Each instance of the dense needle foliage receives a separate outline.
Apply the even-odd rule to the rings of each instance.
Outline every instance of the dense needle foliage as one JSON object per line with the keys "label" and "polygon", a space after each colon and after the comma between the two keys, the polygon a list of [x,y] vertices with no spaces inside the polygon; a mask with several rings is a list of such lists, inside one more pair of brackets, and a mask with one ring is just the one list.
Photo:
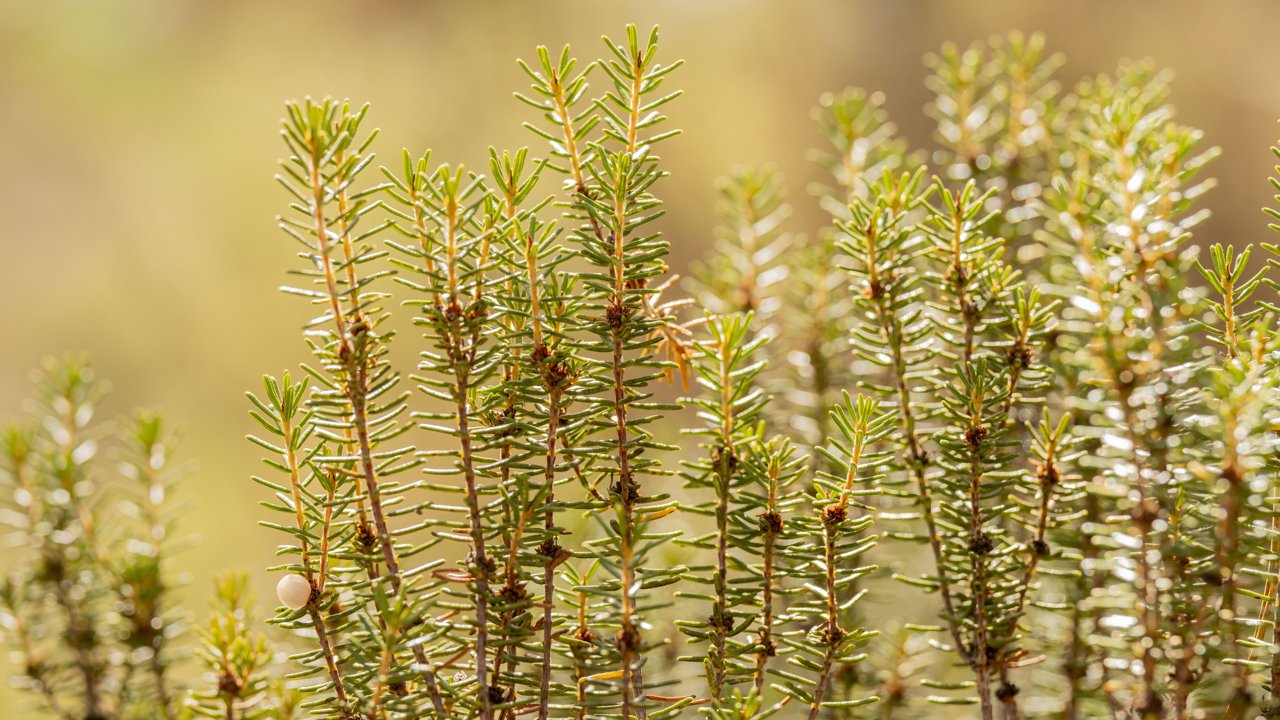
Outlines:
{"label": "dense needle foliage", "polygon": [[[22,680],[60,717],[128,717],[134,706],[224,718],[667,718],[701,713],[713,718],[1244,718],[1280,716],[1280,515],[1276,511],[1277,310],[1267,303],[1280,246],[1197,248],[1190,233],[1206,217],[1195,202],[1213,184],[1199,174],[1216,153],[1172,116],[1166,76],[1138,63],[1064,89],[1042,38],[1015,34],[927,58],[936,145],[915,151],[896,132],[879,93],[855,89],[823,96],[814,115],[829,144],[817,156],[831,179],[813,201],[830,216],[825,228],[795,228],[784,180],[772,165],[736,169],[721,181],[717,243],[680,298],[660,223],[675,62],[660,54],[657,33],[630,28],[592,64],[539,47],[521,100],[541,149],[493,150],[484,175],[407,151],[393,167],[376,167],[366,108],[328,99],[289,103],[281,134],[288,150],[279,179],[291,201],[279,225],[300,248],[291,292],[314,308],[303,335],[314,359],[249,394],[271,527],[279,532],[281,659],[254,621],[243,578],[224,579],[199,652],[211,681],[178,703],[168,676],[171,612],[162,601],[165,518],[146,501],[131,505],[152,527],[110,558],[86,502],[95,496],[82,431],[95,395],[80,365],[55,366],[42,385],[47,420],[6,434],[5,459],[17,506],[7,516],[39,559],[4,587],[9,632],[26,663]],[[125,475],[154,500],[168,445],[154,416],[138,416]],[[127,681],[144,667],[150,684]]]}

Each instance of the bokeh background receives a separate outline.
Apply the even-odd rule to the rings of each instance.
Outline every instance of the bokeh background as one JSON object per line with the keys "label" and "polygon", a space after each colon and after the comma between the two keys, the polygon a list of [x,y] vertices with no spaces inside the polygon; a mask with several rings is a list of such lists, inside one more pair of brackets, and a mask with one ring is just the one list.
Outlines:
{"label": "bokeh background", "polygon": [[[482,166],[488,147],[541,146],[520,124],[531,115],[510,93],[527,85],[513,58],[532,57],[535,46],[573,44],[580,59],[599,55],[601,33],[620,34],[624,23],[661,24],[666,57],[684,57],[688,65],[671,81],[688,92],[668,113],[685,134],[663,147],[672,175],[660,188],[670,208],[663,227],[673,245],[672,265],[678,273],[707,248],[715,221],[713,179],[736,162],[774,160],[790,178],[798,231],[808,231],[822,220],[803,189],[820,176],[805,155],[820,140],[809,115],[820,93],[853,85],[885,91],[894,120],[914,146],[930,145],[921,55],[949,40],[963,44],[1012,29],[1046,32],[1051,49],[1066,54],[1063,82],[1112,68],[1124,57],[1150,57],[1178,74],[1173,95],[1182,122],[1202,127],[1226,153],[1212,168],[1221,183],[1207,201],[1215,216],[1200,228],[1198,239],[1238,244],[1270,240],[1262,214],[1280,110],[1280,4],[1272,0],[1050,1],[696,0],[487,2],[325,2],[293,0],[0,0],[0,419],[18,414],[30,371],[47,354],[86,350],[116,390],[102,411],[110,417],[139,404],[163,406],[185,429],[185,457],[198,460],[198,470],[182,487],[194,507],[186,525],[201,541],[182,557],[193,581],[185,596],[199,615],[210,574],[224,567],[260,568],[269,563],[276,538],[256,527],[258,451],[242,439],[252,429],[242,392],[307,356],[298,330],[310,308],[275,291],[293,260],[293,244],[273,226],[286,195],[273,181],[282,101],[304,95],[335,95],[373,103],[372,123],[384,130],[373,149],[394,162],[401,148],[435,148],[434,158]],[[29,718],[5,701],[0,716]]]}

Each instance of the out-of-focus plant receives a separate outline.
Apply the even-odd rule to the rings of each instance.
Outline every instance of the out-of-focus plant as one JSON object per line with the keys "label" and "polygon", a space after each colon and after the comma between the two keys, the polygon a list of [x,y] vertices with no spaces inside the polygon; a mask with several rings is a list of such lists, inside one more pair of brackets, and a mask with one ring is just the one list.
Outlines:
{"label": "out-of-focus plant", "polygon": [[215,580],[213,608],[206,626],[199,630],[201,644],[198,655],[209,676],[207,687],[193,689],[185,707],[190,716],[238,720],[293,717],[288,711],[289,702],[273,703],[272,684],[268,672],[274,660],[273,649],[260,629],[253,614],[253,598],[248,589],[248,577],[238,573],[229,573]]}
{"label": "out-of-focus plant", "polygon": [[172,461],[176,438],[159,414],[144,409],[117,423],[96,423],[95,412],[107,389],[84,359],[71,357],[46,361],[35,378],[36,393],[28,417],[4,428],[0,472],[7,488],[3,520],[21,557],[0,587],[5,637],[12,643],[20,670],[14,683],[34,694],[45,711],[59,718],[177,718],[182,689],[172,667],[183,654],[184,617],[172,596],[183,581],[171,557],[180,548],[173,534],[177,510],[170,493],[181,471]]}

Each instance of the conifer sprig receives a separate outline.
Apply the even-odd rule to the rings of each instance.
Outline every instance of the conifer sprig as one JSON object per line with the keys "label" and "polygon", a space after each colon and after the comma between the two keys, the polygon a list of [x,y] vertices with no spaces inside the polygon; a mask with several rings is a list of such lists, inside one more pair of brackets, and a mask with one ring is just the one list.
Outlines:
{"label": "conifer sprig", "polygon": [[200,659],[209,671],[210,687],[193,692],[186,705],[192,715],[225,720],[255,720],[272,716],[272,704],[266,701],[271,688],[267,670],[273,661],[273,649],[262,632],[253,629],[254,619],[252,612],[253,597],[249,591],[247,576],[230,572],[215,581],[213,608],[207,626],[200,631],[201,642]]}
{"label": "conifer sprig", "polygon": [[[387,316],[377,305],[387,295],[374,286],[391,272],[384,269],[365,272],[365,267],[384,258],[387,251],[374,248],[372,239],[391,224],[389,219],[364,228],[368,215],[381,206],[370,198],[383,186],[358,187],[359,176],[374,160],[367,150],[376,133],[362,134],[360,126],[368,109],[353,110],[348,103],[309,100],[289,105],[282,135],[292,155],[284,164],[280,182],[298,201],[291,206],[294,215],[281,217],[281,228],[305,247],[300,254],[310,265],[297,273],[311,280],[314,288],[284,288],[326,309],[307,326],[308,344],[321,366],[304,368],[314,382],[307,404],[316,441],[324,448],[314,456],[315,475],[334,485],[334,493],[354,497],[355,513],[350,540],[365,578],[347,580],[357,599],[354,614],[339,613],[354,655],[359,658],[348,677],[359,689],[358,694],[334,688],[334,713],[377,712],[388,703],[388,688],[405,682],[408,673],[416,673],[437,712],[444,711],[444,702],[421,641],[411,642],[407,631],[416,624],[399,621],[396,608],[408,601],[400,555],[413,549],[397,541],[389,517],[403,490],[391,477],[419,464],[411,447],[386,447],[409,428],[401,420],[409,393],[396,391],[399,377],[388,356],[392,333],[379,330]],[[332,609],[339,598],[315,593],[308,604],[323,603],[318,609]],[[324,652],[323,626],[313,616],[310,623]],[[394,702],[412,703],[402,696]]]}
{"label": "conifer sprig", "polygon": [[893,426],[893,414],[881,411],[876,400],[860,395],[855,399],[846,395],[831,413],[841,437],[822,450],[834,466],[844,468],[840,475],[819,472],[808,500],[809,512],[796,518],[796,523],[810,543],[791,546],[789,576],[804,580],[809,593],[790,608],[791,618],[809,628],[785,640],[794,649],[787,662],[810,673],[814,678],[806,688],[788,681],[780,689],[787,695],[806,704],[810,720],[817,718],[825,708],[853,708],[877,701],[875,696],[834,701],[827,697],[837,670],[866,660],[862,648],[877,632],[848,626],[843,620],[867,592],[853,585],[876,568],[855,563],[875,542],[875,537],[864,533],[872,525],[872,517],[857,499],[872,494],[879,475],[893,455],[873,450],[875,444],[885,439]]}
{"label": "conifer sprig", "polygon": [[766,323],[780,308],[781,299],[777,295],[787,274],[785,253],[791,248],[792,239],[785,231],[785,224],[791,212],[782,178],[776,168],[767,165],[738,168],[719,183],[720,202],[717,209],[723,223],[717,229],[715,248],[705,267],[696,268],[693,276],[697,299],[702,306],[715,313],[751,312],[758,323]]}
{"label": "conifer sprig", "polygon": [[[651,188],[662,176],[654,146],[678,132],[657,130],[664,117],[658,110],[680,93],[657,95],[662,82],[680,63],[665,65],[658,63],[656,29],[643,40],[631,26],[624,45],[605,42],[613,58],[599,65],[610,87],[595,103],[601,134],[573,202],[587,223],[575,229],[572,236],[583,258],[598,270],[582,275],[587,312],[600,314],[586,329],[596,339],[582,348],[600,359],[587,365],[591,385],[603,391],[592,398],[597,410],[590,422],[596,429],[583,448],[600,454],[589,470],[601,476],[610,493],[609,518],[601,523],[607,539],[592,549],[601,555],[603,567],[617,576],[617,631],[615,649],[619,671],[620,708],[623,718],[648,716],[642,656],[647,646],[641,633],[639,590],[663,583],[668,570],[641,579],[638,575],[651,542],[647,524],[670,511],[667,495],[647,492],[640,481],[646,476],[663,476],[654,453],[660,450],[643,426],[654,418],[642,414],[662,407],[645,403],[643,389],[661,368],[653,355],[663,345],[683,367],[686,353],[670,326],[671,320],[655,303],[668,246],[646,226],[663,214]],[[605,584],[596,590],[614,596]]]}
{"label": "conifer sprig", "polygon": [[495,707],[512,701],[491,676],[490,661],[502,668],[501,648],[490,646],[491,625],[499,625],[490,608],[496,603],[492,584],[498,582],[501,570],[490,546],[494,528],[503,524],[489,520],[500,510],[493,501],[506,460],[488,458],[514,423],[496,386],[500,378],[499,347],[493,336],[500,330],[491,315],[498,289],[491,274],[497,266],[496,254],[506,249],[497,239],[507,223],[495,196],[480,178],[444,164],[428,172],[425,158],[414,166],[406,159],[406,172],[399,189],[410,188],[416,200],[409,214],[426,219],[425,233],[418,238],[422,250],[399,245],[411,258],[400,265],[414,273],[396,278],[428,299],[420,304],[416,324],[423,328],[430,347],[420,353],[418,384],[427,396],[444,402],[446,410],[416,412],[424,427],[456,438],[456,448],[441,454],[452,459],[451,467],[428,470],[435,474],[461,474],[461,487],[450,489],[463,495],[464,517],[441,536],[467,545],[466,564],[455,578],[470,587],[468,600],[474,608],[476,702],[483,718],[493,717]]}
{"label": "conifer sprig", "polygon": [[[706,427],[688,432],[704,439],[706,457],[689,464],[686,487],[709,490],[712,500],[691,510],[714,519],[714,535],[689,541],[691,546],[712,551],[714,563],[700,580],[711,586],[709,594],[696,597],[710,601],[711,609],[705,622],[684,623],[682,629],[696,642],[708,643],[703,662],[713,709],[718,709],[731,695],[731,686],[748,678],[755,671],[758,644],[738,638],[749,629],[752,618],[745,610],[764,603],[765,590],[757,585],[741,555],[761,528],[753,519],[753,512],[761,512],[761,497],[751,491],[768,481],[752,473],[764,469],[754,457],[764,443],[759,415],[768,399],[756,381],[765,364],[753,358],[766,338],[751,336],[751,314],[710,317],[706,324],[708,339],[698,342],[694,362],[698,383],[706,394],[693,400]],[[772,504],[775,516],[778,502],[775,489]],[[773,628],[767,625],[760,630],[769,635]]]}

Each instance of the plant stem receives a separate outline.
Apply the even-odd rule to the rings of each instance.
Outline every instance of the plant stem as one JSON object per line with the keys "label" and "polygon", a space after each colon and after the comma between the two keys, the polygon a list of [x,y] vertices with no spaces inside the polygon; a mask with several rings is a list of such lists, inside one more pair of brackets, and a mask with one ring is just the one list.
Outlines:
{"label": "plant stem", "polygon": [[[577,695],[577,720],[587,720],[587,688],[589,672],[587,657],[589,650],[578,645],[573,645],[572,650],[575,664],[574,673]],[[573,634],[574,638],[580,642],[590,644],[595,642],[594,634],[590,629],[589,625],[588,610],[590,601],[586,591],[578,591],[577,596],[577,618],[578,624]],[[581,585],[585,586],[589,582],[592,572],[589,570],[581,579]]]}
{"label": "plant stem", "polygon": [[[622,670],[622,720],[630,720],[633,705],[637,706],[637,717],[643,720],[647,717],[643,696],[643,685],[636,666],[642,642],[635,618],[634,577],[634,504],[639,498],[639,491],[631,472],[626,412],[627,396],[623,333],[627,318],[622,318],[612,330],[612,360],[614,403],[617,440],[617,452],[622,519],[620,531],[621,630],[620,643]],[[627,224],[625,195],[620,192],[615,195],[613,239],[614,290],[611,301],[621,314],[626,313],[625,235]],[[628,121],[627,154],[630,158],[636,150],[636,132],[638,120],[641,74],[636,66],[632,86],[630,115]]]}
{"label": "plant stem", "polygon": [[[293,444],[293,427],[291,418],[286,415],[283,408],[279,408],[277,419],[280,423],[285,445],[285,460],[289,470],[291,499],[294,507],[296,524],[299,531],[305,531],[306,524],[300,488],[301,483],[300,472],[296,455],[296,449]],[[299,540],[300,546],[300,558],[306,577],[314,586],[316,582],[312,570],[309,555],[309,544],[305,534],[300,534]]]}
{"label": "plant stem", "polygon": [[815,720],[820,714],[824,697],[830,683],[832,671],[837,651],[844,632],[839,624],[839,612],[836,594],[836,537],[839,530],[839,522],[824,522],[824,543],[825,589],[827,596],[827,615],[825,623],[825,648],[818,678],[814,689],[813,700],[809,711],[808,720]]}
{"label": "plant stem", "polygon": [[371,707],[369,713],[371,720],[384,714],[381,708],[381,699],[387,687],[387,677],[394,657],[393,646],[389,643],[384,645],[377,673],[375,687],[370,701]]}
{"label": "plant stem", "polygon": [[1133,448],[1135,487],[1138,502],[1133,511],[1134,523],[1139,533],[1138,582],[1137,591],[1140,615],[1146,647],[1139,652],[1142,669],[1138,709],[1140,720],[1159,720],[1160,699],[1156,687],[1157,664],[1155,650],[1160,644],[1160,616],[1158,592],[1154,569],[1149,556],[1153,549],[1151,534],[1153,524],[1159,516],[1160,504],[1156,498],[1150,496],[1144,476],[1146,469],[1141,457],[1142,441],[1137,426],[1138,421],[1129,405],[1127,392],[1122,391],[1120,399],[1125,418],[1127,437]]}
{"label": "plant stem", "polygon": [[[817,267],[814,274],[814,293],[812,311],[806,350],[812,370],[810,390],[815,400],[807,409],[813,414],[810,418],[814,423],[815,431],[812,442],[815,447],[825,441],[829,432],[828,404],[827,400],[832,384],[830,363],[824,352],[825,336],[823,322],[830,308],[830,289],[824,277],[823,268]],[[813,452],[812,468],[814,473],[825,469],[826,462],[821,453]]]}
{"label": "plant stem", "polygon": [[[617,439],[616,451],[621,517],[619,532],[619,559],[621,628],[618,639],[622,677],[622,715],[624,720],[631,720],[633,707],[639,720],[647,718],[641,669],[636,666],[643,645],[635,617],[634,578],[634,502],[639,499],[639,491],[631,472],[628,423],[626,416],[627,396],[623,333],[629,317],[621,320],[611,333],[611,355],[614,421]],[[572,122],[562,78],[553,72],[550,85],[564,136],[564,149],[570,160],[570,168],[578,203],[591,196],[586,182],[577,134]],[[625,255],[626,208],[627,196],[620,192],[615,195],[612,262],[614,288],[608,301],[615,311],[629,316],[632,311],[626,304]],[[625,142],[627,157],[634,157],[638,146],[641,89],[646,76],[640,58],[634,58],[631,67],[632,75]],[[605,242],[604,229],[592,213],[587,212],[596,239]],[[647,313],[650,307],[642,298],[641,309]]]}
{"label": "plant stem", "polygon": [[[956,617],[950,583],[944,567],[941,539],[934,515],[932,495],[926,474],[929,458],[923,447],[917,432],[912,407],[912,394],[907,382],[901,323],[889,306],[885,290],[874,293],[876,314],[882,335],[891,350],[893,380],[897,393],[897,408],[903,437],[906,443],[905,464],[909,468],[915,483],[917,498],[928,536],[928,542],[933,555],[939,592],[943,604],[947,627],[958,651],[964,647]],[[869,277],[875,282],[872,240],[868,240],[868,255]],[[875,231],[869,231],[869,236],[873,236]]]}
{"label": "plant stem", "polygon": [[733,477],[732,463],[736,460],[733,433],[735,415],[732,393],[732,349],[722,343],[718,348],[721,428],[716,465],[716,483],[717,503],[715,513],[717,538],[716,545],[716,573],[714,578],[715,604],[713,615],[715,633],[711,655],[713,674],[711,686],[713,705],[721,703],[725,683],[727,634],[733,627],[728,611],[728,569],[727,565],[729,501],[730,487]]}
{"label": "plant stem", "polygon": [[60,581],[54,583],[54,595],[58,605],[64,612],[66,619],[66,643],[72,648],[75,665],[83,683],[85,718],[96,718],[101,716],[102,701],[100,695],[101,665],[93,656],[91,649],[85,645],[85,640],[93,637],[96,642],[96,631],[91,620],[84,616],[67,590],[67,583]]}
{"label": "plant stem", "polygon": [[823,699],[830,684],[833,666],[840,646],[846,635],[839,622],[840,604],[838,594],[836,569],[839,561],[837,557],[837,537],[847,517],[847,508],[853,488],[857,479],[865,444],[866,425],[860,423],[856,429],[857,434],[852,446],[844,484],[836,502],[823,508],[820,520],[824,530],[824,576],[827,611],[826,618],[825,639],[826,647],[817,683],[814,690],[814,700],[810,707],[809,720],[815,720],[821,711]]}
{"label": "plant stem", "polygon": [[[1222,516],[1217,529],[1218,546],[1217,551],[1218,570],[1222,583],[1219,616],[1225,627],[1226,642],[1229,648],[1239,643],[1239,620],[1236,616],[1237,568],[1239,549],[1239,528],[1244,505],[1247,500],[1248,484],[1236,455],[1236,427],[1233,414],[1228,420],[1222,435],[1227,445],[1227,453],[1220,474],[1228,487],[1221,497]],[[1231,680],[1231,694],[1229,718],[1239,717],[1251,703],[1248,694],[1249,678],[1248,668],[1244,665],[1236,665]]]}
{"label": "plant stem", "polygon": [[[1140,421],[1130,403],[1131,388],[1140,386],[1143,380],[1153,378],[1163,370],[1163,352],[1166,345],[1162,332],[1164,314],[1157,309],[1149,291],[1139,294],[1143,310],[1151,325],[1151,342],[1147,352],[1150,356],[1145,373],[1135,368],[1127,368],[1137,379],[1126,383],[1113,371],[1110,379],[1122,405],[1128,438],[1133,446],[1134,473],[1138,504],[1133,514],[1140,538],[1138,583],[1145,648],[1141,649],[1142,676],[1138,712],[1143,720],[1158,720],[1161,710],[1161,702],[1156,679],[1157,671],[1156,649],[1161,647],[1158,579],[1149,554],[1156,551],[1151,535],[1155,521],[1159,519],[1163,508],[1159,499],[1151,494],[1145,475],[1146,467],[1141,455],[1145,447],[1153,460],[1163,451],[1162,442],[1144,443],[1141,438]],[[1118,132],[1117,146],[1126,150],[1117,154],[1118,175],[1125,180],[1121,197],[1129,242],[1123,253],[1127,267],[1132,268],[1131,281],[1146,284],[1148,274],[1157,259],[1148,255],[1144,228],[1138,223],[1140,199],[1135,195],[1137,188],[1132,180],[1138,175],[1133,167],[1126,129]],[[1165,393],[1161,393],[1157,400],[1160,420],[1164,418]],[[1159,217],[1167,216],[1168,197],[1165,193],[1163,214]],[[1164,462],[1158,462],[1152,471],[1164,470]],[[1184,652],[1194,652],[1194,647],[1186,647]],[[1160,472],[1153,472],[1152,477],[1160,477]],[[1157,287],[1164,286],[1161,278]]]}
{"label": "plant stem", "polygon": [[349,701],[345,690],[343,675],[325,625],[325,621],[314,604],[308,604],[308,612],[317,636],[330,678],[333,684],[336,697],[343,708],[348,707]]}
{"label": "plant stem", "polygon": [[[1015,692],[1003,693],[998,693],[999,706],[1000,712],[1000,720],[1022,720],[1022,714],[1017,701],[1018,694],[1015,689]],[[1008,677],[1008,668],[1002,665],[999,669],[1002,688],[1006,689],[1012,687]]]}
{"label": "plant stem", "polygon": [[[1280,646],[1280,603],[1280,560],[1276,560],[1276,572],[1272,580],[1272,592],[1270,598],[1272,613],[1272,644]],[[1272,659],[1270,670],[1270,706],[1274,708],[1280,705],[1280,655],[1275,655]],[[1280,522],[1273,517],[1273,529]],[[1272,545],[1277,544],[1276,535],[1273,534]]]}
{"label": "plant stem", "polygon": [[1031,543],[1032,551],[1019,586],[1018,599],[1014,607],[1013,615],[1019,615],[1024,611],[1032,582],[1038,569],[1041,557],[1048,549],[1046,542],[1049,518],[1053,500],[1053,491],[1060,479],[1060,472],[1056,463],[1058,437],[1054,436],[1047,443],[1043,460],[1037,471],[1039,496],[1037,506],[1036,525]]}
{"label": "plant stem", "polygon": [[[546,720],[548,716],[552,673],[552,654],[551,649],[554,633],[555,569],[558,558],[548,556],[544,572],[543,590],[542,643],[540,665],[539,720]],[[546,443],[546,459],[544,471],[544,480],[547,506],[554,502],[555,465],[557,454],[557,439],[560,417],[560,389],[554,388],[549,391],[549,413]],[[549,540],[555,531],[555,512],[549,509],[545,513],[545,530]]]}
{"label": "plant stem", "polygon": [[[284,438],[286,455],[285,459],[289,470],[291,496],[295,507],[297,527],[301,531],[305,531],[305,518],[302,505],[300,486],[300,469],[293,440],[294,436],[292,419],[281,406],[277,416]],[[334,693],[342,707],[347,707],[348,703],[343,677],[325,628],[324,621],[314,603],[309,598],[306,609],[312,621],[327,669],[334,687]],[[301,535],[301,560],[307,579],[318,595],[324,584],[324,564],[327,554],[327,537],[328,527],[326,522],[322,553],[320,576],[318,580],[312,570],[305,535]],[[290,389],[286,383],[284,392],[289,393]]]}
{"label": "plant stem", "polygon": [[461,461],[466,487],[466,499],[472,543],[472,577],[476,585],[476,637],[475,641],[476,673],[481,711],[481,717],[487,720],[492,717],[492,706],[487,678],[488,602],[490,592],[488,575],[492,567],[486,552],[483,521],[480,510],[475,469],[472,454],[468,396],[469,388],[468,370],[458,365],[455,369],[457,383],[456,404],[456,416],[461,452]]}
{"label": "plant stem", "polygon": [[[34,663],[35,657],[32,646],[32,637],[16,606],[6,601],[6,608],[11,619],[12,631],[18,642],[18,649],[21,660],[27,667],[26,676],[34,681],[50,712],[62,720],[75,720],[75,715],[63,707],[56,690],[46,676],[42,668],[38,670]],[[22,465],[16,471],[21,476]]]}
{"label": "plant stem", "polygon": [[[988,590],[986,583],[986,565],[985,554],[971,549],[972,594],[975,607],[974,641],[969,660],[976,676],[976,687],[981,706],[981,717],[985,720],[993,720],[990,687],[990,676],[991,662],[989,656],[988,631],[986,613],[986,605]],[[970,470],[970,534],[972,542],[979,543],[985,538],[980,501],[981,460],[975,453]]]}
{"label": "plant stem", "polygon": [[[631,475],[628,442],[628,428],[626,416],[626,386],[621,329],[614,329],[612,353],[614,405],[619,481],[619,493],[622,515],[619,529],[620,559],[621,628],[619,638],[622,668],[622,708],[624,720],[629,720],[635,699],[635,666],[640,638],[635,619],[633,548],[634,518],[633,495],[639,494]],[[640,715],[643,720],[644,713],[642,709]]]}
{"label": "plant stem", "polygon": [[[103,670],[101,661],[94,657],[93,646],[97,644],[98,634],[93,617],[84,614],[80,605],[82,598],[75,598],[69,591],[69,585],[74,581],[56,577],[52,582],[55,600],[65,615],[65,641],[73,650],[74,663],[83,683],[85,718],[100,717],[102,710],[101,686]],[[60,398],[65,409],[61,417],[64,436],[57,443],[57,451],[65,455],[68,467],[65,473],[59,473],[66,496],[81,527],[80,541],[84,544],[83,552],[97,560],[100,567],[110,567],[96,541],[96,526],[86,503],[81,501],[75,475],[81,468],[74,454],[80,443],[76,414],[80,406],[69,393]],[[60,564],[67,562],[68,557],[59,557]]]}
{"label": "plant stem", "polygon": [[762,609],[759,641],[760,647],[757,652],[756,667],[753,685],[756,694],[763,702],[765,674],[769,658],[776,654],[776,643],[773,638],[774,586],[774,577],[777,549],[777,541],[782,522],[777,503],[777,485],[779,468],[777,464],[769,463],[769,498],[761,522],[764,529],[763,565],[761,582],[762,586]]}
{"label": "plant stem", "polygon": [[[338,342],[337,356],[343,363],[347,381],[346,395],[359,454],[360,472],[380,543],[389,581],[394,592],[400,593],[401,577],[393,541],[381,503],[379,483],[373,461],[366,408],[368,387],[368,360],[365,356],[370,331],[359,316],[359,303],[353,263],[349,257],[347,264],[356,338],[350,337],[337,280],[330,256],[329,232],[324,209],[325,188],[319,165],[321,154],[318,138],[311,138],[311,156],[309,166],[312,194],[311,212],[314,219],[318,253],[320,257]],[[437,714],[443,715],[444,707],[431,667],[421,646],[416,644],[413,651]],[[342,215],[342,238],[345,253],[351,254],[349,231]],[[372,579],[377,577],[377,569],[371,566],[369,571]],[[322,624],[317,624],[319,634]]]}
{"label": "plant stem", "polygon": [[318,253],[326,284],[331,313],[337,329],[337,336],[343,345],[347,343],[346,321],[341,303],[341,294],[338,289],[336,276],[330,255],[329,232],[324,209],[325,186],[321,173],[320,165],[322,150],[317,138],[312,138],[309,149],[311,153],[309,167],[312,196],[311,208],[314,224]]}

